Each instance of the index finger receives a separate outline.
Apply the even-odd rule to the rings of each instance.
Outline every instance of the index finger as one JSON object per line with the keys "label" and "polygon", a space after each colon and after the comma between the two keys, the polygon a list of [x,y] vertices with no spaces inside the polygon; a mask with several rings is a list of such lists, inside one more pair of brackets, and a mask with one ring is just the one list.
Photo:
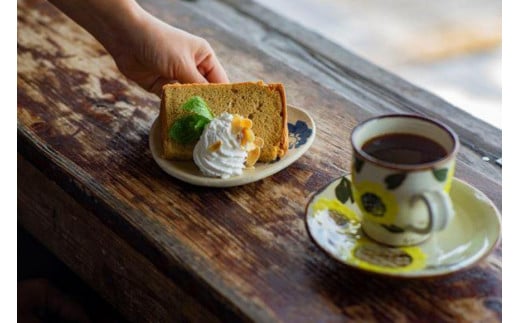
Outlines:
{"label": "index finger", "polygon": [[217,58],[214,53],[210,53],[203,61],[199,63],[198,68],[199,72],[211,83],[229,83],[228,77],[223,67]]}

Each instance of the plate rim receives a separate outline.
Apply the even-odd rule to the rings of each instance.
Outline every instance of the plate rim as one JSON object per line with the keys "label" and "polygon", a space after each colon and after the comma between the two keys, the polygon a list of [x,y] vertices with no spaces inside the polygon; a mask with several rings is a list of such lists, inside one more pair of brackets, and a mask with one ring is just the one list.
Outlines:
{"label": "plate rim", "polygon": [[435,272],[430,272],[425,273],[423,270],[419,270],[414,272],[383,272],[370,270],[342,260],[322,246],[315,238],[311,232],[309,225],[309,208],[317,196],[327,189],[331,185],[344,177],[350,178],[350,171],[329,181],[309,196],[305,209],[305,227],[308,235],[313,243],[324,253],[338,263],[347,267],[361,272],[388,278],[403,279],[426,279],[443,277],[475,266],[492,253],[502,240],[502,226],[501,213],[493,202],[489,197],[477,188],[469,183],[456,177],[453,178],[453,184],[465,186],[475,193],[478,193],[481,200],[492,207],[493,213],[492,217],[496,222],[498,226],[497,238],[494,242],[490,243],[488,248],[480,256],[461,266],[448,267],[448,270],[442,270]]}
{"label": "plate rim", "polygon": [[[172,170],[171,165],[173,161],[161,158],[156,148],[156,143],[157,139],[155,133],[159,123],[159,116],[153,121],[148,134],[149,138],[148,142],[150,151],[155,162],[165,173],[177,179],[190,184],[203,187],[218,187],[222,188],[239,186],[249,184],[271,176],[288,167],[296,161],[307,152],[312,145],[316,136],[316,125],[310,114],[306,111],[293,105],[287,104],[287,113],[290,114],[292,110],[304,115],[302,121],[306,122],[308,126],[312,131],[306,142],[297,148],[294,148],[294,153],[290,154],[279,160],[267,166],[260,172],[248,172],[247,176],[241,175],[232,177],[225,179],[203,176],[204,175],[196,176],[185,172]],[[191,161],[181,161],[181,163],[188,163]]]}

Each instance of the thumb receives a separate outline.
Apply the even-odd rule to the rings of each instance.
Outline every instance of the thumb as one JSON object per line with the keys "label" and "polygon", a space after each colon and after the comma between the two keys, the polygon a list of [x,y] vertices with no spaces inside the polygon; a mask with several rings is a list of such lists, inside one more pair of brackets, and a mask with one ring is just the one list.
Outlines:
{"label": "thumb", "polygon": [[154,93],[159,97],[161,97],[162,93],[162,89],[164,85],[168,84],[175,83],[175,80],[163,77],[158,77],[150,87],[148,87],[148,91]]}

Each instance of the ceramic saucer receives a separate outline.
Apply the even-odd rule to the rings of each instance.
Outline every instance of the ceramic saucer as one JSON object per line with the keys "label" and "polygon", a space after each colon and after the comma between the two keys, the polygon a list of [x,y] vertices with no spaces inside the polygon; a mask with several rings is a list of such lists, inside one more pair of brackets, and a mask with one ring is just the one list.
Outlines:
{"label": "ceramic saucer", "polygon": [[406,278],[432,277],[448,274],[471,266],[489,254],[500,240],[501,222],[499,212],[492,202],[481,192],[467,183],[454,178],[450,194],[456,214],[446,229],[435,233],[425,242],[419,245],[407,247],[391,247],[379,244],[364,235],[359,222],[361,213],[351,197],[350,175],[332,181],[312,196],[306,208],[306,227],[313,241],[330,256],[342,263],[358,269],[373,273]]}
{"label": "ceramic saucer", "polygon": [[315,137],[315,125],[313,119],[305,111],[293,106],[287,105],[289,140],[289,148],[285,156],[281,159],[277,161],[269,163],[257,163],[253,169],[244,170],[243,174],[225,179],[208,177],[202,174],[193,161],[177,161],[167,160],[161,157],[161,151],[160,128],[158,119],[155,120],[151,128],[149,136],[149,144],[152,155],[157,164],[167,173],[176,178],[194,185],[213,187],[226,187],[237,186],[251,183],[272,175],[282,170],[290,165],[303,155],[311,146]]}

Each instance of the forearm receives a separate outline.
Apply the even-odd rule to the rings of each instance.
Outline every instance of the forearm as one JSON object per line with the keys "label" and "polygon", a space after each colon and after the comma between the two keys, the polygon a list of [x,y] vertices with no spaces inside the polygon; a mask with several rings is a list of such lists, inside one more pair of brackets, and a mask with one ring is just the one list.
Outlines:
{"label": "forearm", "polygon": [[111,55],[122,74],[135,82],[145,89],[160,95],[162,85],[175,81],[183,83],[229,82],[225,72],[218,60],[213,50],[207,41],[180,29],[175,28],[151,15],[138,5],[136,0],[48,0],[91,34],[103,45]]}
{"label": "forearm", "polygon": [[133,38],[128,36],[135,32],[139,25],[147,14],[134,0],[48,0],[91,34],[113,55],[121,48],[118,45],[122,42],[127,42]]}

